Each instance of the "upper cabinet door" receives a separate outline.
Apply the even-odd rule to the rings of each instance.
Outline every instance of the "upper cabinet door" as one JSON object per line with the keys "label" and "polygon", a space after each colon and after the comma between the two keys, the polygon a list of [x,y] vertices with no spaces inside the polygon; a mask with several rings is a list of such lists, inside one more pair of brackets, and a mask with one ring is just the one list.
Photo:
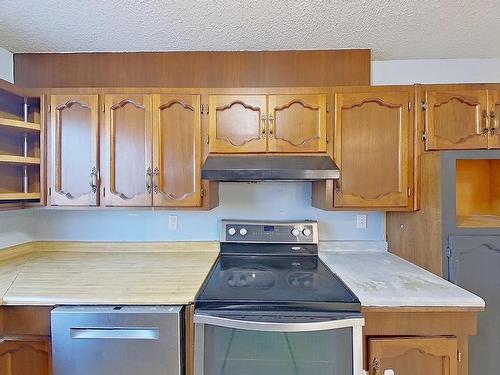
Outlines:
{"label": "upper cabinet door", "polygon": [[98,158],[97,154],[98,136],[98,95],[53,95],[51,99],[51,111],[49,153],[50,161],[49,175],[50,199],[50,205],[93,206],[97,205],[98,177]]}
{"label": "upper cabinet door", "polygon": [[338,208],[360,208],[405,209],[411,207],[409,198],[412,194],[409,185],[413,175],[413,156],[412,140],[413,122],[409,112],[409,104],[413,99],[411,86],[407,91],[397,91],[391,92],[386,89],[367,88],[365,92],[339,93],[335,94],[335,159],[340,169],[340,180],[336,182],[334,193],[334,206]]}
{"label": "upper cabinet door", "polygon": [[154,159],[153,165],[154,181],[154,187],[153,202],[154,206],[176,207],[196,207],[201,205],[201,176],[200,172],[201,156],[201,128],[200,95],[155,95],[153,103],[154,113],[153,119]]}
{"label": "upper cabinet door", "polygon": [[425,128],[427,137],[426,146],[426,150],[467,149],[479,149],[488,147],[487,94],[487,90],[467,90],[447,91],[428,89],[426,95]]}
{"label": "upper cabinet door", "polygon": [[105,95],[106,136],[105,140],[106,150],[106,158],[105,163],[106,167],[104,199],[107,206],[152,206],[153,179],[152,160],[152,95]]}
{"label": "upper cabinet door", "polygon": [[489,137],[488,144],[489,148],[494,149],[500,148],[500,91],[488,91],[488,94],[491,98],[490,102],[489,117]]}
{"label": "upper cabinet door", "polygon": [[267,151],[267,139],[266,135],[267,127],[267,119],[266,96],[262,95],[209,95],[209,152],[216,153],[258,153]]}
{"label": "upper cabinet door", "polygon": [[269,136],[268,147],[269,152],[288,152],[293,153],[326,152],[327,123],[326,114],[326,94],[315,94],[313,95],[270,95],[268,98],[268,104],[269,112],[268,116],[269,128],[268,132]]}

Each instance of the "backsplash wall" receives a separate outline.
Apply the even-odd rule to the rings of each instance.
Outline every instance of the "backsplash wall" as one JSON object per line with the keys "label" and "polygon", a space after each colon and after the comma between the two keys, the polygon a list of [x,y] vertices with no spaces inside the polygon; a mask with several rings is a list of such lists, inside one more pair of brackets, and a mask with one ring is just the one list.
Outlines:
{"label": "backsplash wall", "polygon": [[[356,229],[356,212],[328,212],[311,207],[311,190],[312,186],[310,182],[262,182],[260,183],[221,183],[219,192],[220,196],[220,206],[210,211],[185,211],[105,210],[101,211],[93,210],[35,210],[33,216],[35,223],[33,237],[40,240],[121,241],[161,241],[218,240],[220,235],[220,220],[225,218],[234,219],[277,220],[298,220],[309,219],[318,220],[320,224],[320,239],[325,240],[347,240],[351,239],[366,240],[384,240],[384,215],[380,212],[367,212],[367,229]],[[178,230],[173,230],[168,227],[169,215],[175,215],[178,219]]]}

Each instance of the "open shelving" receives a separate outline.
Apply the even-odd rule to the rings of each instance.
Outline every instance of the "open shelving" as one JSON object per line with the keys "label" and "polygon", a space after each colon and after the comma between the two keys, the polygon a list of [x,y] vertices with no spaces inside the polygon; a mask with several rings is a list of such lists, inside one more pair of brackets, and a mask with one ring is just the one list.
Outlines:
{"label": "open shelving", "polygon": [[457,216],[456,221],[458,227],[467,228],[500,228],[500,159],[475,159],[471,160],[456,160],[456,212]]}
{"label": "open shelving", "polygon": [[41,198],[40,168],[41,160],[41,128],[40,97],[24,97],[2,89],[0,93],[0,202],[39,202]]}

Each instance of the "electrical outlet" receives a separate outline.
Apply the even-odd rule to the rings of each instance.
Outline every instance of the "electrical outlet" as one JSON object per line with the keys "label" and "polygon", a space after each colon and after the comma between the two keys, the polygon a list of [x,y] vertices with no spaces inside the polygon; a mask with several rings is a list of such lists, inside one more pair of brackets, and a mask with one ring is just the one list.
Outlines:
{"label": "electrical outlet", "polygon": [[178,226],[178,216],[174,215],[169,215],[168,222],[168,228],[171,230],[177,230]]}
{"label": "electrical outlet", "polygon": [[356,227],[359,229],[366,229],[367,227],[367,215],[357,215],[357,220]]}

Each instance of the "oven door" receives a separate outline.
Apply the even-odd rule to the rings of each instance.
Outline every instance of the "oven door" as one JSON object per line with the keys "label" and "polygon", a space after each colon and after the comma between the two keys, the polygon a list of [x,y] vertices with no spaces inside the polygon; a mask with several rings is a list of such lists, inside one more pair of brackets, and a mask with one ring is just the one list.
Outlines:
{"label": "oven door", "polygon": [[281,314],[260,312],[216,313],[204,311],[196,311],[194,316],[195,330],[195,375],[362,375],[362,327],[365,321],[360,314],[306,314],[302,313],[292,314]]}

